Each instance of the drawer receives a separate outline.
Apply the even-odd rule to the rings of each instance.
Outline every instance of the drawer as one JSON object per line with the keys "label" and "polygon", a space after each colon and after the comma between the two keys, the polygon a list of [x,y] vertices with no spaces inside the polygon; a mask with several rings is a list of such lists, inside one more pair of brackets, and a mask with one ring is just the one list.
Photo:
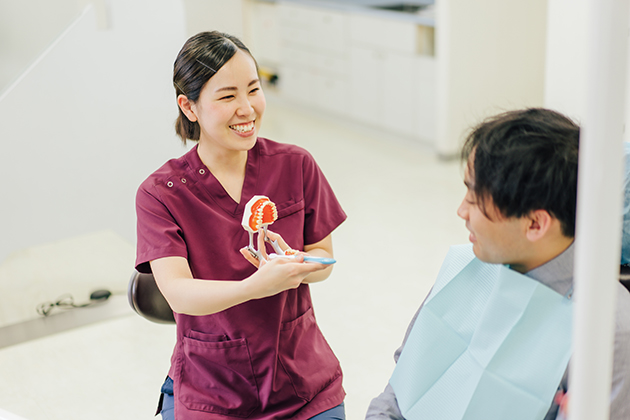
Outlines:
{"label": "drawer", "polygon": [[279,23],[281,38],[285,44],[306,46],[314,49],[341,54],[345,52],[348,38],[346,29],[347,25],[348,15],[342,12],[323,10],[304,6],[283,4],[279,8]]}
{"label": "drawer", "polygon": [[279,87],[282,95],[287,98],[303,105],[313,105],[315,101],[314,96],[315,83],[314,76],[310,73],[292,65],[282,65],[279,70]]}
{"label": "drawer", "polygon": [[277,11],[280,24],[283,27],[290,27],[303,28],[311,25],[311,14],[317,11],[317,9],[294,4],[283,3],[279,3]]}
{"label": "drawer", "polygon": [[284,44],[281,49],[281,59],[283,63],[289,64],[293,66],[307,68],[313,65],[312,54],[307,48],[299,46],[294,44],[288,45]]}
{"label": "drawer", "polygon": [[332,75],[347,76],[349,72],[349,61],[345,58],[340,57],[327,54],[317,53],[309,54],[309,66],[313,68],[317,73],[322,74]]}
{"label": "drawer", "polygon": [[375,47],[389,51],[396,51],[414,54],[418,51],[417,42],[417,25],[414,23],[361,15],[351,15],[349,18],[349,36],[353,45],[358,45],[370,47]]}
{"label": "drawer", "polygon": [[283,63],[317,73],[333,75],[347,75],[349,65],[347,59],[341,56],[324,53],[297,46],[289,46],[285,45],[282,49],[281,59]]}
{"label": "drawer", "polygon": [[346,116],[348,112],[348,105],[349,87],[346,79],[342,78],[337,78],[320,75],[316,75],[314,78],[314,105],[328,112],[336,114],[338,116]]}

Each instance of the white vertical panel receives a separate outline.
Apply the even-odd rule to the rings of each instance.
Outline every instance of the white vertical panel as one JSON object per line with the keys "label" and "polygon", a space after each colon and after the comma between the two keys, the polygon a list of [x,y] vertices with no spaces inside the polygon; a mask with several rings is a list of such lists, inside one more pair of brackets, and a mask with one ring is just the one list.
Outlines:
{"label": "white vertical panel", "polygon": [[572,420],[608,419],[610,394],[617,282],[620,259],[622,191],[622,143],[625,100],[628,24],[628,0],[588,0],[588,23],[586,32],[588,67],[586,93],[586,112],[583,120],[580,149],[575,270],[574,348],[571,366],[570,387],[570,412]]}
{"label": "white vertical panel", "polygon": [[587,8],[589,0],[548,0],[547,11],[547,27],[545,69],[545,84],[544,99],[545,107],[556,110],[580,121],[586,113],[587,55],[586,47],[588,38],[585,30],[589,17]]}

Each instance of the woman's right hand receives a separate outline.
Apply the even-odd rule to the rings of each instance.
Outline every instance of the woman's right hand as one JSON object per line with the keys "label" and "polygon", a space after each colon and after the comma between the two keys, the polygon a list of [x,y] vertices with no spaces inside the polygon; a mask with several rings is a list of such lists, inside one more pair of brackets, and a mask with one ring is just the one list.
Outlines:
{"label": "woman's right hand", "polygon": [[275,295],[285,290],[294,289],[300,286],[305,278],[313,272],[325,269],[326,265],[318,263],[304,263],[302,255],[298,255],[295,259],[277,258],[270,260],[262,260],[260,264],[257,272],[243,281],[248,290],[248,295],[252,295],[252,299],[257,299]]}
{"label": "woman's right hand", "polygon": [[[180,257],[166,257],[154,260],[150,262],[154,277],[159,288],[174,312],[196,316],[207,315],[219,312],[252,299],[258,299],[274,295],[286,290],[298,287],[309,274],[327,268],[324,264],[303,262],[303,258],[300,254],[294,259],[280,258],[269,260],[263,242],[258,245],[264,258],[260,263],[255,260],[259,269],[249,277],[241,281],[230,281],[193,278],[187,259]],[[259,235],[261,242],[263,235]],[[247,250],[247,255],[251,256]]]}
{"label": "woman's right hand", "polygon": [[159,288],[173,310],[178,313],[196,316],[208,315],[219,312],[250,300],[274,295],[285,290],[298,287],[302,281],[309,273],[325,268],[324,264],[308,263],[302,263],[302,257],[292,260],[279,258],[269,261],[264,261],[258,271],[242,281],[209,280],[194,279],[186,258],[180,257],[165,257],[150,262],[154,277]]}

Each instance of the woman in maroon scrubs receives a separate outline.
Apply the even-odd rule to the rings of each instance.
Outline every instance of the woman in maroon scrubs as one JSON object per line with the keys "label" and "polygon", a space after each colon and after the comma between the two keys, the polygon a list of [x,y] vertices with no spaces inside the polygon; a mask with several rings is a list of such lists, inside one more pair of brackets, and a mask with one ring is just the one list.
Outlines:
{"label": "woman in maroon scrubs", "polygon": [[331,232],[347,218],[326,179],[310,154],[297,146],[279,143],[257,136],[265,109],[265,100],[254,59],[247,48],[235,37],[217,32],[204,32],[189,38],[175,61],[173,79],[180,113],[176,125],[178,136],[198,143],[180,158],[170,160],[142,183],[137,194],[138,238],[136,268],[142,272],[153,272],[158,285],[175,313],[177,325],[177,339],[167,379],[163,386],[160,408],[163,418],[183,420],[212,419],[344,419],[342,377],[339,363],[320,331],[315,320],[308,284],[326,279],[333,267],[301,260],[275,259],[259,262],[245,250],[250,238],[241,225],[245,204],[255,195],[265,195],[277,205],[278,218],[268,236],[278,240],[283,249],[290,247],[315,256],[333,257]]}

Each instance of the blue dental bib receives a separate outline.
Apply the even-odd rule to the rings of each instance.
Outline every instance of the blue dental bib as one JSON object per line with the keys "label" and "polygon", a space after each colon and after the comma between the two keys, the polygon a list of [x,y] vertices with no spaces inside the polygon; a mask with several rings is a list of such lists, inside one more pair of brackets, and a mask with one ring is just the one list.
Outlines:
{"label": "blue dental bib", "polygon": [[571,353],[572,301],[537,281],[503,266],[484,263],[475,258],[471,245],[451,246],[432,290],[425,302],[408,337],[390,381],[404,417],[411,420],[542,420],[547,412],[567,366]]}

